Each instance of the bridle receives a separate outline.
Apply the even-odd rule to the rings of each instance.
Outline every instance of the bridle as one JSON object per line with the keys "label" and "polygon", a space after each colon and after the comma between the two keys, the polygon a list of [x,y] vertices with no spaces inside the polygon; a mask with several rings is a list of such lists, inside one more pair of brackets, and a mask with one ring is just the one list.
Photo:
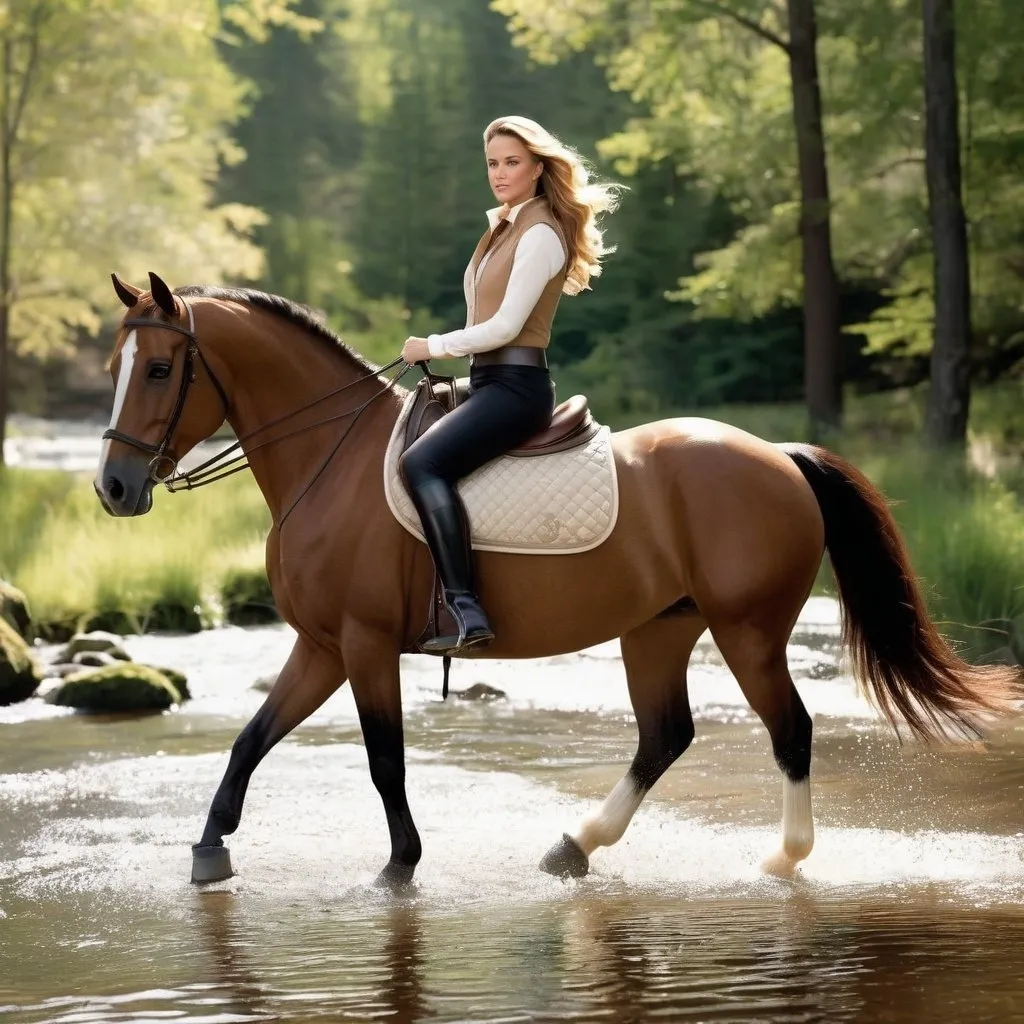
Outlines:
{"label": "bridle", "polygon": [[[102,440],[116,440],[152,455],[148,477],[156,484],[162,484],[171,492],[194,489],[220,480],[249,468],[248,456],[255,450],[326,424],[354,416],[323,463],[281,518],[281,525],[323,473],[360,416],[373,402],[392,389],[411,368],[409,364],[360,405],[250,446],[247,452],[242,451],[243,444],[257,434],[292,418],[351,387],[391,370],[404,360],[399,357],[377,371],[372,371],[270,422],[257,427],[209,459],[185,473],[178,472],[178,461],[171,453],[173,436],[184,410],[190,387],[196,380],[196,361],[201,362],[220,398],[226,419],[230,406],[227,394],[199,346],[192,307],[184,298],[178,296],[188,315],[188,328],[160,319],[137,317],[124,320],[122,326],[166,329],[184,335],[188,340],[179,391],[162,440],[154,444],[133,437],[114,428],[108,428],[102,435]],[[161,475],[159,467],[167,462],[171,468]]]}
{"label": "bridle", "polygon": [[[174,432],[183,413],[190,385],[195,382],[195,363],[198,356],[221,399],[225,418],[229,407],[229,403],[225,391],[199,347],[194,327],[194,315],[191,306],[182,300],[188,315],[189,324],[187,328],[166,321],[148,318],[130,318],[123,321],[125,327],[149,327],[165,329],[184,335],[188,340],[183,371],[177,397],[162,440],[157,444],[152,444],[124,433],[112,427],[105,430],[102,436],[102,440],[117,440],[153,455],[149,465],[149,478],[155,483],[166,483],[177,473],[177,460],[168,454]],[[170,462],[170,469],[162,476],[157,468],[165,461]]]}

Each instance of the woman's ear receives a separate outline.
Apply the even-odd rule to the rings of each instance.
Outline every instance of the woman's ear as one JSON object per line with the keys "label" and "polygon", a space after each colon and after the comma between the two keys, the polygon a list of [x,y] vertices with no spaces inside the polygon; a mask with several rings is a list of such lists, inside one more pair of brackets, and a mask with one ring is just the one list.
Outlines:
{"label": "woman's ear", "polygon": [[537,161],[537,165],[534,176],[535,181],[539,180],[544,170],[544,163],[541,161]]}

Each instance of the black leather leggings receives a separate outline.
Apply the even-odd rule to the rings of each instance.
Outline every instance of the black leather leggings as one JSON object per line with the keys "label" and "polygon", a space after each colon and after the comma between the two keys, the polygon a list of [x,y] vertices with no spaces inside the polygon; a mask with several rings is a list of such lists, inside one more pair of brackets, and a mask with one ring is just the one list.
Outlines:
{"label": "black leather leggings", "polygon": [[402,474],[415,502],[418,493],[436,495],[442,482],[452,493],[447,497],[454,498],[454,484],[488,462],[524,442],[549,425],[555,403],[555,388],[546,367],[499,364],[472,369],[469,396],[408,448],[402,459]]}

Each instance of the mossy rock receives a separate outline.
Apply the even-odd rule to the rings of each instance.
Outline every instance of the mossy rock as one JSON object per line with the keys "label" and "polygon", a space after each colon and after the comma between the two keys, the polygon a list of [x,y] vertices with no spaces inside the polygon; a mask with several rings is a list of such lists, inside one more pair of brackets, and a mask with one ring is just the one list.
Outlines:
{"label": "mossy rock", "polygon": [[32,623],[27,599],[23,592],[5,581],[0,579],[0,618],[7,622],[23,639],[31,639]]}
{"label": "mossy rock", "polygon": [[192,699],[186,676],[178,670],[157,666],[146,666],[153,668],[169,680],[178,692],[182,702]]}
{"label": "mossy rock", "polygon": [[0,705],[8,705],[27,699],[36,691],[42,678],[42,674],[25,641],[5,619],[0,619]]}
{"label": "mossy rock", "polygon": [[226,621],[232,624],[241,626],[270,624],[280,621],[269,580],[264,569],[232,569],[225,576],[220,587],[220,596]]}
{"label": "mossy rock", "polygon": [[153,668],[132,663],[123,663],[89,671],[67,677],[54,699],[55,704],[72,707],[78,710],[98,712],[120,712],[164,710],[180,702],[180,696],[174,685],[160,672]]}

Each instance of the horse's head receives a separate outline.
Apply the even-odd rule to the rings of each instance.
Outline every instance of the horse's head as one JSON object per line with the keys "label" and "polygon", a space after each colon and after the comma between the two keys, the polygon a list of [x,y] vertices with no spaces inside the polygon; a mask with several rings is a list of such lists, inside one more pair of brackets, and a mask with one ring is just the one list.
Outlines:
{"label": "horse's head", "polygon": [[227,412],[227,398],[196,340],[193,310],[184,298],[175,295],[157,275],[150,273],[151,290],[147,293],[112,276],[115,292],[127,308],[109,364],[115,391],[110,426],[103,436],[104,443],[94,486],[102,505],[113,516],[135,516],[151,510],[153,485],[173,475],[179,459],[220,427]]}

